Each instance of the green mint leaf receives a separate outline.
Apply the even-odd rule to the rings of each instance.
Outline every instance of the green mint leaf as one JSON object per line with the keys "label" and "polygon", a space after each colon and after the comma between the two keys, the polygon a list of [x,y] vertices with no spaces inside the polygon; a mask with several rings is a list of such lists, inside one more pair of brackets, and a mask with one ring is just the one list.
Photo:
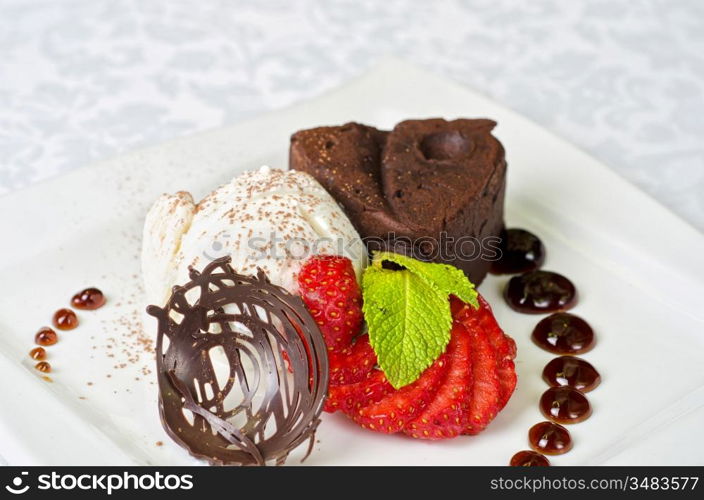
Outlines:
{"label": "green mint leaf", "polygon": [[470,304],[475,308],[479,307],[475,286],[466,276],[463,271],[450,265],[444,264],[424,262],[400,254],[389,252],[378,252],[374,254],[373,265],[380,268],[383,261],[390,261],[403,267],[446,296],[454,295],[464,302]]}
{"label": "green mint leaf", "polygon": [[442,293],[425,279],[410,270],[397,271],[384,269],[379,265],[367,267],[363,275],[362,284],[364,296],[363,311],[369,332],[370,342],[377,356],[379,364],[392,386],[398,389],[415,381],[444,351],[449,341],[452,321],[447,293]]}

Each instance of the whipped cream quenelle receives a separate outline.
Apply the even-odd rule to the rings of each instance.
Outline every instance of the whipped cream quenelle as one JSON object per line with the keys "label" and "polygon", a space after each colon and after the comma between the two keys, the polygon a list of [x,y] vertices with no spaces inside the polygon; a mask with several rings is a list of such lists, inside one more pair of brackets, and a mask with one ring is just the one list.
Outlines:
{"label": "whipped cream quenelle", "polygon": [[260,267],[272,282],[296,294],[296,274],[307,257],[317,254],[343,255],[351,259],[358,277],[367,262],[366,249],[354,227],[336,202],[312,176],[299,171],[284,171],[263,167],[255,171],[249,171],[213,191],[196,205],[190,193],[163,194],[147,213],[143,234],[142,267],[147,300],[152,304],[164,305],[173,286],[188,281],[188,267],[202,268],[208,262],[227,255],[231,256],[234,270],[242,274],[255,274]]}

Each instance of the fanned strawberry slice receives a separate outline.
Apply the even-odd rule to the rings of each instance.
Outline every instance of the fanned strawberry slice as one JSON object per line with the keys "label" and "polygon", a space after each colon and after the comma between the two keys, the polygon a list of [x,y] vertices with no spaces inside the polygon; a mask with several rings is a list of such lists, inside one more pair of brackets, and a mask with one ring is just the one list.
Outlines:
{"label": "fanned strawberry slice", "polygon": [[[501,392],[499,402],[499,410],[503,409],[509,400],[513,393],[517,384],[517,376],[513,359],[503,359],[497,367],[497,371],[499,379]],[[515,346],[515,342],[509,338],[510,342]]]}
{"label": "fanned strawberry slice", "polygon": [[402,431],[408,423],[422,413],[430,401],[435,395],[438,388],[443,381],[448,369],[447,354],[442,354],[416,381],[395,391],[377,402],[362,408],[352,415],[353,419],[365,428],[384,433],[394,433]]}
{"label": "fanned strawberry slice", "polygon": [[513,393],[516,387],[517,379],[515,368],[514,359],[516,355],[516,345],[514,340],[505,334],[498,324],[493,314],[490,306],[481,295],[478,297],[480,304],[480,308],[478,316],[479,320],[479,325],[487,332],[490,341],[496,352],[497,364],[497,369],[501,390],[499,402],[499,410],[503,409]]}
{"label": "fanned strawberry slice", "polygon": [[497,372],[499,379],[501,392],[499,402],[499,411],[503,409],[508,402],[514,391],[517,384],[517,375],[515,369],[515,364],[513,360],[506,360],[497,368]]}
{"label": "fanned strawberry slice", "polygon": [[466,328],[455,320],[447,350],[448,364],[448,373],[434,397],[420,416],[410,422],[404,429],[404,433],[415,438],[436,440],[455,437],[467,429],[469,415],[468,411],[472,388],[471,343],[471,337]]}
{"label": "fanned strawberry slice", "polygon": [[377,361],[376,356],[370,344],[368,335],[364,334],[356,339],[354,344],[338,352],[328,352],[329,365],[330,369],[330,386],[353,384],[362,381],[373,369]]}
{"label": "fanned strawberry slice", "polygon": [[324,410],[331,413],[339,410],[351,416],[355,414],[361,409],[380,400],[395,390],[389,383],[381,370],[374,369],[362,380],[353,384],[330,386],[328,396],[325,405]]}
{"label": "fanned strawberry slice", "polygon": [[480,294],[479,299],[480,309],[471,317],[477,321],[478,326],[486,332],[489,337],[489,341],[496,352],[496,368],[499,378],[499,384],[501,388],[501,393],[499,397],[499,411],[503,409],[506,404],[515,390],[518,379],[516,376],[516,367],[512,360],[516,357],[516,343],[512,338],[505,334],[497,322],[491,310],[491,307]]}
{"label": "fanned strawberry slice", "polygon": [[496,357],[486,332],[476,327],[467,328],[470,334],[472,344],[471,357],[473,378],[472,395],[468,410],[469,421],[465,433],[470,434],[476,434],[482,431],[498,413],[501,390],[497,372]]}
{"label": "fanned strawberry slice", "polygon": [[453,313],[453,317],[462,322],[468,329],[479,329],[486,333],[490,343],[495,352],[497,373],[500,385],[499,410],[503,409],[516,388],[517,378],[513,360],[516,355],[516,345],[514,340],[505,334],[498,324],[493,314],[490,306],[480,294],[478,298],[480,308],[475,309],[452,296],[451,306]]}

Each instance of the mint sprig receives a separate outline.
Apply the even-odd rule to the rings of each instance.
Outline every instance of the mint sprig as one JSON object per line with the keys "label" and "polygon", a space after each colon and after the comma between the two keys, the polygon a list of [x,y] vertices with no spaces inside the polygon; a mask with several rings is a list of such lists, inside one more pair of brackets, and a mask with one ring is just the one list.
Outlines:
{"label": "mint sprig", "polygon": [[[372,263],[363,274],[362,285],[364,302],[363,311],[369,332],[370,342],[377,356],[379,365],[394,388],[399,388],[414,382],[445,350],[450,339],[452,320],[448,297],[452,294],[478,308],[477,295],[474,286],[466,277],[462,271],[449,265],[423,262],[398,254],[387,252],[375,253]],[[404,269],[392,270],[381,267],[384,261],[394,262]]]}
{"label": "mint sprig", "polygon": [[381,265],[384,261],[389,261],[401,266],[417,276],[445,296],[454,295],[464,302],[469,303],[475,307],[479,307],[475,286],[466,276],[463,271],[451,265],[424,262],[400,254],[389,252],[379,252],[374,255],[373,264]]}

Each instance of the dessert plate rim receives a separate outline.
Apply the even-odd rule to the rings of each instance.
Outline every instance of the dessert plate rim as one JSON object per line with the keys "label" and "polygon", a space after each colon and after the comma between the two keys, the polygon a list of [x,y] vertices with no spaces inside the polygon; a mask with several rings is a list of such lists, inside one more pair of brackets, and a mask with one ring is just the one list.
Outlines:
{"label": "dessert plate rim", "polygon": [[[72,239],[100,226],[107,211],[124,210],[125,220],[143,216],[142,200],[152,198],[157,186],[139,184],[155,174],[158,162],[176,162],[176,156],[202,157],[203,173],[221,179],[225,155],[240,157],[251,167],[273,147],[278,161],[285,159],[285,148],[277,143],[295,130],[279,125],[304,126],[307,114],[324,116],[323,108],[335,107],[334,114],[349,116],[349,121],[363,119],[365,111],[392,101],[391,112],[379,117],[382,126],[390,126],[406,105],[432,89],[462,95],[478,109],[487,109],[499,123],[498,134],[501,139],[502,127],[528,130],[529,139],[570,149],[571,158],[588,166],[588,170],[567,164],[575,182],[599,182],[598,202],[587,200],[589,193],[577,192],[573,217],[581,223],[576,228],[565,224],[555,237],[569,247],[586,230],[605,254],[595,255],[577,248],[586,261],[597,262],[625,284],[639,289],[694,324],[704,325],[704,314],[699,310],[697,297],[704,296],[704,235],[673,212],[580,149],[520,115],[463,86],[391,57],[361,76],[314,99],[280,110],[271,111],[231,126],[206,131],[128,152],[0,197],[0,210],[7,214],[21,212],[17,217],[0,218],[0,233],[8,235],[8,241],[23,241],[28,237],[34,238],[32,248],[12,244],[5,248],[0,273],[50,255],[59,258]],[[37,378],[26,361],[18,362],[18,354],[31,348],[31,332],[26,333],[24,345],[13,332],[30,324],[6,325],[3,314],[18,306],[6,297],[0,300],[0,329],[10,333],[0,333],[0,377],[14,382],[3,389],[6,402],[0,410],[0,463],[37,465],[65,463],[60,452],[47,449],[70,450],[68,457],[82,463],[105,464],[154,463],[149,453],[135,455],[133,447],[120,446],[109,431],[101,427],[101,415],[83,415],[83,404],[67,398],[67,392]],[[539,230],[552,231],[540,216],[559,217],[559,208],[539,199],[523,199],[521,192],[511,191],[512,144],[505,144],[509,166],[508,204],[532,208],[525,220]],[[698,390],[664,407],[639,424],[641,434],[704,406],[704,390]],[[53,415],[60,431],[41,436],[31,430],[38,419],[36,402],[26,402],[29,394],[41,400],[41,412]],[[80,204],[98,201],[111,181],[121,199],[107,199],[105,212],[80,213]],[[255,146],[225,144],[228,138],[241,134],[253,140],[272,131],[268,147],[261,138]],[[196,174],[188,174],[183,183],[201,190]],[[650,231],[657,226],[663,241],[653,246]],[[615,196],[625,208],[616,214],[610,205]],[[607,463],[616,453],[592,459],[592,463]],[[633,443],[626,439],[617,453],[627,453]],[[55,228],[70,219],[72,227],[63,233]],[[76,196],[75,186],[96,188]],[[515,450],[507,450],[507,458],[526,445],[517,441]],[[74,433],[84,433],[86,440],[70,439]],[[653,282],[667,290],[666,295],[653,288]],[[50,314],[49,305],[42,304],[42,315]],[[688,463],[696,460],[695,453],[683,459]],[[407,107],[420,110],[424,106],[415,104]],[[130,203],[132,196],[141,203]],[[12,288],[26,284],[11,283]],[[51,205],[51,212],[41,209]]]}

